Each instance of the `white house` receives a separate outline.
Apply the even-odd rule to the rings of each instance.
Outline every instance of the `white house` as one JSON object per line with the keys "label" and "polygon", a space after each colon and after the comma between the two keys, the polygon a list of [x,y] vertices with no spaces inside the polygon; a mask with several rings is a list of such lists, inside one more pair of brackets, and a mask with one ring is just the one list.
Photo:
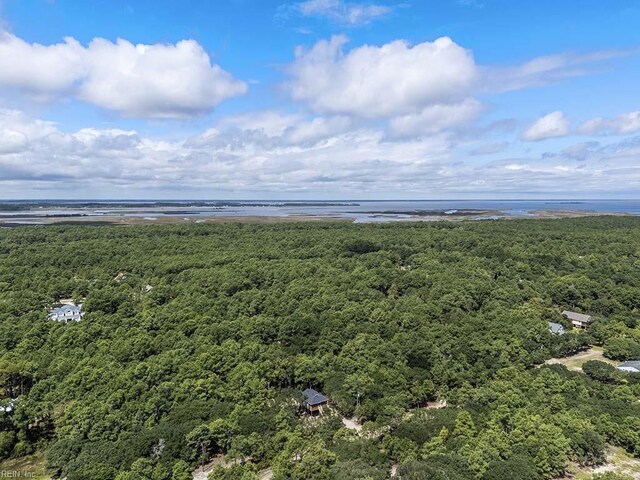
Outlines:
{"label": "white house", "polygon": [[617,367],[617,369],[627,372],[632,373],[640,373],[640,361],[638,360],[635,361],[629,360]]}
{"label": "white house", "polygon": [[84,315],[84,313],[82,309],[82,305],[62,305],[61,307],[50,310],[48,318],[51,320],[58,321],[66,323],[70,321],[80,321]]}

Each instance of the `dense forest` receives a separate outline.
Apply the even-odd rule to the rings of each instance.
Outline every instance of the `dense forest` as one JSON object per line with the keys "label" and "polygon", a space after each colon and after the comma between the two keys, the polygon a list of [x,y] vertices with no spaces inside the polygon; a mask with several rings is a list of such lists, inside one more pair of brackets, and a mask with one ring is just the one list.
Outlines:
{"label": "dense forest", "polygon": [[[213,469],[212,480],[254,480],[262,468],[272,468],[274,480],[381,480],[389,478],[392,464],[403,480],[542,480],[562,476],[570,464],[602,464],[608,444],[622,447],[631,455],[640,456],[640,378],[598,361],[587,362],[580,373],[559,365],[544,365],[545,358],[568,356],[594,345],[603,346],[605,356],[616,361],[640,359],[640,218],[602,217],[578,219],[440,222],[369,225],[337,223],[262,225],[210,224],[179,226],[50,226],[0,229],[0,443],[0,459],[45,451],[49,472],[69,480],[187,480],[195,467],[222,453],[229,465]],[[64,297],[84,303],[84,319],[66,324],[47,319],[47,311]],[[302,407],[302,391],[309,386],[328,396],[331,408],[313,418]],[[575,331],[560,312],[566,309],[593,315],[588,331]],[[344,428],[340,416],[354,418],[364,426],[360,432]],[[552,335],[547,322],[563,323],[568,333]],[[446,402],[446,408],[425,408],[428,402]]]}

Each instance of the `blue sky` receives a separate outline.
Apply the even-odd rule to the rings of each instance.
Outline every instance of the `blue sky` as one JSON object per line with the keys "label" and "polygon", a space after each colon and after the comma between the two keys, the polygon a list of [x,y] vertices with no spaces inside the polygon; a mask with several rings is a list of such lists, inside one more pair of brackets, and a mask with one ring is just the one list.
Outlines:
{"label": "blue sky", "polygon": [[319,0],[298,1],[158,1],[0,0],[0,198],[363,198],[640,198],[640,34],[640,0],[595,1],[585,0],[562,1],[448,0],[415,2]]}

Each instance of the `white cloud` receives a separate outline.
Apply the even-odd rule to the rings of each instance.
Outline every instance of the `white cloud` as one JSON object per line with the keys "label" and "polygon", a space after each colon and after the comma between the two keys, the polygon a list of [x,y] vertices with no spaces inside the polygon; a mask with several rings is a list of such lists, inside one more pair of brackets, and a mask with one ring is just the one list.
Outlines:
{"label": "white cloud", "polygon": [[635,51],[611,51],[598,51],[583,55],[569,54],[560,54],[536,57],[520,65],[514,66],[484,66],[480,68],[479,75],[481,89],[488,92],[497,93],[532,87],[537,87],[559,82],[569,78],[590,74],[593,70],[593,65],[616,58],[633,54]]}
{"label": "white cloud", "polygon": [[185,40],[172,45],[134,45],[127,41],[120,39],[115,43],[102,39],[94,39],[87,49],[88,74],[82,83],[79,95],[83,100],[108,109],[117,111],[127,116],[161,118],[188,117],[208,112],[225,99],[245,93],[247,88],[245,83],[238,81],[217,65],[212,65],[208,55],[198,43],[192,40]]}
{"label": "white cloud", "polygon": [[340,134],[348,131],[352,124],[350,118],[343,116],[334,116],[332,117],[316,117],[309,121],[300,122],[295,125],[288,128],[284,133],[287,142],[291,144],[304,144],[316,142],[322,139]]}
{"label": "white cloud", "polygon": [[599,117],[588,120],[579,125],[577,129],[577,133],[588,135],[605,135],[626,134],[640,132],[640,111],[625,113],[612,118],[607,118]]}
{"label": "white cloud", "polygon": [[293,80],[289,84],[290,91],[294,99],[307,102],[317,112],[324,113],[347,114],[370,118],[406,115],[420,112],[428,106],[458,102],[467,96],[475,78],[476,68],[472,55],[447,37],[415,45],[399,40],[378,47],[365,45],[344,53],[343,47],[347,40],[341,36],[335,36],[329,41],[320,41],[309,50],[297,48],[295,62],[288,68]]}
{"label": "white cloud", "polygon": [[4,155],[23,151],[30,148],[33,145],[41,142],[48,137],[58,132],[54,124],[38,120],[32,120],[20,112],[12,110],[6,110],[0,109],[0,155]]}
{"label": "white cloud", "polygon": [[570,159],[579,160],[584,160],[589,155],[597,148],[600,146],[600,142],[582,142],[570,146],[564,149],[560,154],[560,155]]}
{"label": "white cloud", "polygon": [[[571,128],[571,123],[561,111],[556,111],[538,119],[523,132],[522,139],[529,141],[536,141],[548,138],[570,135],[622,135],[640,132],[640,111],[624,113],[611,118],[599,117],[594,118],[584,121],[575,128]],[[583,152],[577,150],[587,148],[593,144],[589,142],[573,146],[576,150],[575,154],[581,156]]]}
{"label": "white cloud", "polygon": [[218,121],[216,125],[197,136],[188,140],[188,144],[192,146],[235,145],[260,144],[264,147],[271,145],[284,145],[307,144],[317,142],[325,138],[341,134],[349,131],[353,121],[349,117],[341,116],[318,117],[307,119],[300,113],[282,113],[272,110],[266,110],[226,117]]}
{"label": "white cloud", "polygon": [[[448,154],[448,141],[441,137],[395,142],[386,141],[384,131],[365,128],[349,129],[350,120],[342,117],[314,118],[287,126],[281,133],[270,137],[261,129],[244,130],[224,121],[215,128],[182,142],[162,142],[142,137],[135,131],[86,129],[64,134],[52,124],[31,119],[18,112],[0,111],[0,189],[4,194],[26,188],[31,192],[48,188],[53,194],[63,188],[66,196],[71,192],[87,195],[105,191],[119,194],[156,189],[204,190],[209,192],[230,191],[297,191],[313,189],[320,191],[329,184],[339,189],[357,188],[375,191],[381,188],[401,188],[401,183],[432,163],[443,161]],[[19,142],[13,138],[16,131],[22,134]]]}
{"label": "white cloud", "polygon": [[519,164],[515,163],[517,164],[508,164],[503,167],[507,170],[517,171],[520,170],[529,170],[532,168],[527,164]]}
{"label": "white cloud", "polygon": [[[401,39],[381,45],[364,45],[348,50],[345,45],[349,40],[343,36],[335,36],[328,40],[321,40],[310,48],[297,47],[295,51],[295,59],[287,68],[290,78],[286,86],[293,99],[305,103],[316,113],[351,115],[364,118],[375,119],[396,117],[393,128],[397,131],[421,131],[420,116],[425,117],[425,126],[441,107],[462,114],[469,111],[463,101],[482,93],[496,93],[551,84],[568,78],[591,73],[595,64],[633,53],[632,51],[599,51],[583,55],[562,54],[538,57],[517,66],[477,65],[471,52],[447,37],[413,45]],[[315,7],[333,3],[319,0],[311,5]]]}
{"label": "white cloud", "polygon": [[340,0],[308,0],[295,5],[295,7],[303,16],[318,16],[325,17],[342,24],[353,26],[367,24],[374,20],[387,15],[392,11],[391,7],[383,5],[351,3]]}
{"label": "white cloud", "polygon": [[[470,161],[464,145],[461,152],[444,132],[426,137],[389,140],[383,129],[348,124],[343,117],[319,117],[306,119],[272,130],[270,137],[264,128],[243,129],[238,118],[231,122],[221,121],[212,129],[187,140],[170,142],[151,139],[129,130],[88,128],[68,133],[62,131],[53,124],[30,118],[20,112],[0,110],[0,195],[11,198],[16,196],[71,197],[183,196],[187,191],[189,196],[250,198],[281,197],[290,193],[311,198],[326,194],[379,197],[389,194],[416,197],[425,192],[435,195],[468,196],[511,195],[524,192],[564,195],[567,190],[577,193],[637,191],[640,186],[640,169],[636,160],[640,154],[640,136],[604,146],[591,145],[577,161],[561,151],[551,156],[505,159],[487,162]],[[264,112],[263,118],[274,117],[278,112]]]}
{"label": "white cloud", "polygon": [[291,127],[302,120],[302,115],[295,113],[285,114],[272,110],[264,110],[226,117],[220,120],[216,126],[221,130],[228,130],[232,129],[254,131],[260,131],[269,137],[280,136],[286,129]]}
{"label": "white cloud", "polygon": [[76,82],[86,74],[85,55],[85,49],[74,39],[69,37],[65,38],[64,43],[46,46],[38,44],[30,44],[9,33],[0,31],[0,86],[7,87],[23,91],[27,94],[37,98],[46,99],[69,93]]}
{"label": "white cloud", "polygon": [[209,56],[198,43],[192,40],[184,40],[175,44],[135,45],[119,38],[115,43],[104,39],[95,39],[85,48],[72,38],[66,38],[64,43],[46,46],[37,44],[30,44],[10,33],[2,32],[0,36],[0,88],[18,90],[32,97],[49,100],[69,96],[75,96],[87,102],[119,113],[128,117],[161,118],[185,118],[209,112],[224,99],[245,93],[247,86],[217,65],[211,64]]}
{"label": "white cloud", "polygon": [[421,112],[393,118],[389,124],[390,133],[395,136],[417,136],[430,135],[437,132],[465,125],[477,118],[483,108],[480,102],[471,98],[469,98],[459,103],[449,104],[438,104],[426,107]]}
{"label": "white cloud", "polygon": [[549,138],[560,137],[568,135],[570,132],[570,123],[561,111],[556,111],[539,118],[534,122],[523,132],[522,136],[523,140],[530,141],[537,141]]}

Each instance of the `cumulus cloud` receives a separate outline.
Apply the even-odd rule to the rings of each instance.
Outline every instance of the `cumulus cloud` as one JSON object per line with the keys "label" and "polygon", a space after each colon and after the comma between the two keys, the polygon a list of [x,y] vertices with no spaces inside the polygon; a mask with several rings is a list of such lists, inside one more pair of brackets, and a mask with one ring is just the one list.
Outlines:
{"label": "cumulus cloud", "polygon": [[588,120],[584,122],[577,127],[577,133],[588,135],[603,135],[626,134],[640,132],[640,111],[625,113],[612,118],[607,118],[599,117]]}
{"label": "cumulus cloud", "polygon": [[199,44],[192,40],[184,40],[175,44],[135,45],[119,38],[115,43],[104,39],[94,39],[86,48],[71,37],[56,45],[31,44],[9,33],[3,31],[0,35],[0,88],[17,90],[35,98],[49,100],[63,97],[74,96],[89,103],[114,111],[128,117],[157,118],[185,118],[209,112],[223,100],[245,93],[248,87],[217,65],[211,63],[209,56]]}
{"label": "cumulus cloud", "polygon": [[309,50],[297,48],[295,62],[288,67],[293,80],[288,85],[293,99],[307,102],[313,110],[322,113],[345,114],[368,118],[376,118],[414,114],[421,112],[425,108],[433,105],[459,102],[466,97],[476,76],[476,67],[471,53],[446,37],[415,45],[399,40],[378,47],[366,45],[344,52],[343,47],[347,40],[344,36],[334,36],[331,40],[319,42]]}
{"label": "cumulus cloud", "polygon": [[217,129],[224,130],[259,131],[270,137],[278,136],[282,135],[285,130],[302,121],[303,117],[297,113],[283,113],[272,110],[264,110],[225,117],[217,123]]}
{"label": "cumulus cloud", "polygon": [[161,143],[154,143],[140,138],[136,132],[113,129],[100,130],[92,129],[82,129],[73,133],[63,133],[52,123],[30,118],[20,112],[9,110],[0,110],[0,183],[10,184],[18,180],[29,182],[29,189],[34,188],[40,182],[50,182],[49,187],[53,192],[63,189],[67,193],[69,188],[82,184],[83,180],[90,177],[98,183],[106,181],[116,183],[128,180],[121,175],[127,171],[133,172],[142,165],[141,160],[152,150],[159,152],[161,148]]}
{"label": "cumulus cloud", "polygon": [[340,134],[349,130],[352,124],[351,118],[343,116],[333,116],[331,117],[317,117],[307,121],[300,122],[295,125],[289,127],[284,133],[287,142],[291,144],[308,144]]}
{"label": "cumulus cloud", "polygon": [[[270,137],[264,129],[243,129],[236,118],[236,127],[222,121],[213,128],[184,141],[162,142],[142,137],[136,131],[84,129],[71,133],[63,133],[55,125],[31,119],[18,112],[0,111],[0,189],[8,196],[15,189],[27,188],[32,192],[40,188],[48,188],[54,193],[64,186],[66,192],[124,192],[179,188],[183,191],[187,189],[203,189],[210,192],[229,191],[321,191],[329,184],[338,189],[358,188],[371,190],[401,188],[402,182],[433,163],[444,161],[448,153],[448,141],[442,137],[396,142],[386,141],[384,131],[367,128],[348,129],[349,120],[341,117],[313,118],[287,126],[280,133],[272,129]],[[86,185],[86,178],[91,178],[91,186]]]}
{"label": "cumulus cloud", "polygon": [[353,26],[367,24],[374,20],[387,15],[392,11],[391,7],[383,5],[351,3],[340,0],[308,0],[294,5],[295,9],[304,16],[318,16],[328,18],[341,24]]}
{"label": "cumulus cloud", "polygon": [[0,155],[5,155],[25,151],[32,147],[32,145],[42,143],[46,138],[58,133],[57,129],[53,123],[39,120],[32,120],[20,112],[12,110],[4,110],[0,109]]}
{"label": "cumulus cloud", "polygon": [[[571,123],[561,111],[556,111],[538,119],[523,132],[522,139],[530,141],[536,141],[548,138],[570,135],[603,135],[625,135],[640,132],[640,111],[624,113],[610,118],[598,117],[587,120],[581,123],[577,127],[572,128]],[[581,145],[589,145],[589,143],[585,143]]]}
{"label": "cumulus cloud", "polygon": [[389,126],[390,133],[395,136],[413,136],[430,135],[437,132],[462,126],[467,124],[478,117],[483,108],[480,102],[472,98],[468,98],[461,102],[450,104],[438,104],[427,107],[417,113],[402,116],[391,119]]}
{"label": "cumulus cloud", "polygon": [[351,128],[353,122],[349,117],[337,116],[306,118],[301,113],[282,113],[272,110],[266,110],[222,118],[214,127],[188,140],[188,144],[192,146],[217,145],[235,145],[260,144],[264,147],[271,145],[285,145],[308,144],[320,141],[326,138],[348,132]]}
{"label": "cumulus cloud", "polygon": [[[73,132],[63,132],[54,124],[31,118],[19,112],[0,110],[0,191],[4,197],[19,196],[25,191],[47,197],[128,196],[183,196],[186,190],[190,195],[211,197],[234,195],[244,198],[293,193],[316,197],[329,191],[336,195],[381,197],[391,193],[417,197],[422,193],[462,196],[528,193],[564,194],[569,188],[573,192],[618,192],[640,188],[640,168],[636,165],[640,150],[640,137],[606,145],[591,145],[537,158],[525,157],[486,162],[472,161],[444,134],[390,140],[383,129],[350,124],[343,117],[314,117],[291,122],[291,114],[281,114],[278,128],[265,128],[243,123],[239,117],[218,122],[215,127],[188,139],[170,142],[151,139],[131,130],[86,128]],[[261,112],[268,125],[273,125],[278,112]]]}
{"label": "cumulus cloud", "polygon": [[7,87],[23,91],[27,94],[37,98],[47,99],[70,93],[76,82],[86,74],[85,55],[85,49],[74,39],[70,37],[65,38],[63,43],[46,46],[38,44],[30,44],[19,38],[9,33],[0,31],[0,86]]}
{"label": "cumulus cloud", "polygon": [[566,136],[570,133],[570,123],[563,113],[560,111],[555,111],[534,121],[522,134],[522,139],[528,141],[538,141],[550,138]]}
{"label": "cumulus cloud", "polygon": [[236,80],[227,72],[217,65],[212,65],[208,55],[198,43],[192,40],[185,40],[172,45],[134,45],[127,41],[120,39],[115,43],[102,39],[94,39],[86,50],[87,56],[88,74],[83,80],[79,90],[79,98],[104,108],[117,111],[127,116],[162,118],[184,118],[208,112],[225,99],[245,93],[247,87],[245,83]]}
{"label": "cumulus cloud", "polygon": [[[367,119],[388,119],[390,133],[395,136],[429,134],[447,128],[455,128],[475,120],[483,108],[476,97],[482,93],[494,93],[549,84],[574,76],[589,73],[592,64],[630,53],[628,52],[596,52],[585,55],[560,55],[539,57],[519,65],[507,67],[476,64],[472,53],[447,37],[413,45],[401,39],[381,45],[365,45],[349,49],[345,46],[349,40],[343,36],[334,36],[328,40],[321,40],[309,48],[298,47],[295,51],[295,60],[286,68],[290,78],[285,85],[293,99],[303,103],[316,113],[323,114],[346,115]],[[567,135],[569,128],[567,120],[557,111],[531,126],[522,138],[529,140],[539,140],[549,137]]]}

